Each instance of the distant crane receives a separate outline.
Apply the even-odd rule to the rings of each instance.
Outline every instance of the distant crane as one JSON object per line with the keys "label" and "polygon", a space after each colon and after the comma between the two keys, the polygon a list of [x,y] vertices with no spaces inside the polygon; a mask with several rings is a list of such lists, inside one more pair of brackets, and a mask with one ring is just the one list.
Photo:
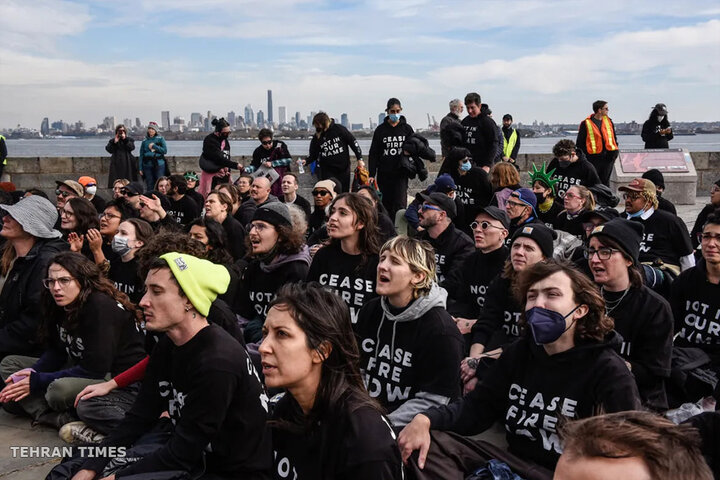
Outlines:
{"label": "distant crane", "polygon": [[436,120],[434,114],[432,117],[433,125],[433,127],[438,127],[438,124]]}
{"label": "distant crane", "polygon": [[431,122],[431,118],[429,113],[427,113],[428,128],[432,128],[433,127],[433,123]]}

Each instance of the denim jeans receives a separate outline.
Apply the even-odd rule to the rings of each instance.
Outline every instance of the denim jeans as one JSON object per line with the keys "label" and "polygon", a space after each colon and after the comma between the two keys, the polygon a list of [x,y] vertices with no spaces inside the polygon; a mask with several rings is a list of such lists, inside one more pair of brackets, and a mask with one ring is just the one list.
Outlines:
{"label": "denim jeans", "polygon": [[145,179],[146,185],[146,191],[153,190],[157,181],[160,177],[164,175],[165,170],[165,166],[164,162],[157,167],[153,167],[151,163],[148,167],[148,165],[143,164],[143,174]]}

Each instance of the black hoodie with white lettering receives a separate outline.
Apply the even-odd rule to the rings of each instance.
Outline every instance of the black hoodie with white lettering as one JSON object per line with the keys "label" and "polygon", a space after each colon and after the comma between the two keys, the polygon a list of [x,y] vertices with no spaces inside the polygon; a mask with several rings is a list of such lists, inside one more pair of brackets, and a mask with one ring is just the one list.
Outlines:
{"label": "black hoodie with white lettering", "polygon": [[477,322],[473,325],[471,333],[472,337],[471,344],[481,344],[485,347],[484,351],[487,352],[506,345],[520,338],[521,334],[520,322],[523,312],[523,308],[513,295],[512,280],[499,275],[492,280],[487,288],[484,307],[480,311]]}
{"label": "black hoodie with white lettering", "polygon": [[387,175],[401,172],[400,162],[402,157],[402,146],[406,138],[413,134],[414,130],[406,121],[405,117],[401,116],[397,125],[392,126],[388,116],[375,130],[368,155],[369,163],[368,168],[370,177],[375,177],[378,172],[382,172]]}
{"label": "black hoodie with white lettering", "polygon": [[639,409],[640,401],[634,378],[620,356],[614,351],[619,340],[613,331],[605,342],[582,342],[569,350],[550,356],[542,346],[538,346],[527,336],[508,346],[475,389],[465,397],[445,406],[436,407],[425,412],[431,422],[431,429],[451,431],[464,435],[475,435],[487,429],[496,421],[504,422],[510,451],[524,459],[530,460],[553,470],[562,450],[557,433],[557,426],[561,418],[572,419],[586,418],[597,414]]}
{"label": "black hoodie with white lettering", "polygon": [[407,424],[416,414],[436,405],[444,404],[460,395],[459,365],[463,355],[464,344],[462,336],[445,308],[447,292],[433,282],[430,292],[411,302],[407,307],[399,309],[391,306],[386,297],[374,298],[361,309],[357,322],[354,326],[361,356],[360,364],[370,396],[376,399],[390,412],[388,416],[395,427]]}
{"label": "black hoodie with white lettering", "polygon": [[353,324],[357,322],[357,317],[362,306],[377,296],[375,289],[379,258],[377,254],[368,256],[363,260],[363,255],[351,255],[344,252],[338,242],[334,242],[329,245],[320,248],[313,257],[307,276],[306,281],[316,281],[342,298],[349,307]]}
{"label": "black hoodie with white lettering", "polygon": [[547,168],[547,171],[555,170],[551,178],[559,181],[555,187],[557,194],[557,198],[561,201],[564,197],[566,191],[574,185],[581,185],[589,188],[599,183],[601,183],[597,172],[594,166],[587,160],[582,152],[578,151],[577,154],[579,158],[575,161],[566,166],[561,166],[557,158],[553,158]]}
{"label": "black hoodie with white lettering", "polygon": [[477,250],[463,263],[460,273],[459,282],[459,288],[449,291],[448,311],[454,316],[474,319],[478,317],[484,306],[489,286],[492,280],[496,278],[502,271],[509,254],[509,249],[502,244],[499,248],[487,253]]}

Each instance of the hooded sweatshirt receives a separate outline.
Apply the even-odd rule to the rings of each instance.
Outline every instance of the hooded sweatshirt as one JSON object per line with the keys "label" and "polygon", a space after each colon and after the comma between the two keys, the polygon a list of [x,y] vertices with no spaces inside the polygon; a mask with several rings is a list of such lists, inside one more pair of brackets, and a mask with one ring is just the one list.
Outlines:
{"label": "hooded sweatshirt", "polygon": [[526,337],[508,346],[501,357],[492,365],[483,379],[470,394],[446,406],[439,406],[424,413],[430,418],[432,429],[450,431],[465,435],[475,435],[484,431],[497,421],[504,422],[510,452],[524,459],[533,461],[553,470],[562,450],[557,430],[560,419],[578,419],[592,416],[601,411],[608,413],[639,409],[640,404],[634,379],[624,362],[612,349],[619,342],[615,335],[610,335],[607,342],[601,343],[584,342],[567,351],[552,355]]}
{"label": "hooded sweatshirt", "polygon": [[472,344],[483,344],[487,352],[499,347],[503,347],[517,339],[521,336],[520,321],[523,311],[522,307],[513,296],[512,280],[499,275],[488,285],[484,306],[480,311],[477,322],[472,326]]}
{"label": "hooded sweatshirt", "polygon": [[432,238],[429,234],[427,230],[420,232],[416,238],[427,241],[434,247],[437,272],[437,278],[440,285],[450,291],[453,291],[459,287],[458,280],[461,267],[466,259],[475,252],[474,242],[466,234],[457,228],[453,223],[449,223],[446,229],[436,238]]}
{"label": "hooded sweatshirt", "polygon": [[321,133],[320,136],[314,135],[311,140],[309,149],[308,164],[319,160],[320,167],[333,171],[349,171],[350,167],[350,154],[349,149],[352,149],[358,159],[362,159],[362,151],[357,141],[347,128],[332,120],[327,130]]}
{"label": "hooded sweatshirt", "polygon": [[452,319],[445,309],[447,292],[434,282],[429,293],[418,298],[403,309],[392,307],[386,297],[374,298],[361,309],[355,329],[361,355],[360,365],[370,396],[377,399],[390,413],[389,417],[394,426],[398,427],[409,423],[416,414],[436,405],[443,405],[460,395],[460,363],[463,353],[463,339]]}
{"label": "hooded sweatshirt", "polygon": [[452,315],[467,318],[477,318],[484,306],[491,281],[501,273],[509,254],[508,248],[501,244],[500,248],[487,253],[477,250],[463,262],[460,272],[458,288],[449,291],[450,298],[448,310]]}
{"label": "hooded sweatshirt", "polygon": [[555,168],[552,178],[558,180],[555,186],[557,194],[557,201],[561,202],[564,197],[567,190],[574,185],[581,185],[589,188],[601,182],[595,167],[587,160],[582,152],[577,151],[578,160],[569,164],[568,166],[561,166],[557,158],[553,158],[547,168],[547,172]]}
{"label": "hooded sweatshirt", "polygon": [[369,152],[369,162],[368,169],[370,177],[375,177],[378,171],[386,174],[395,174],[401,172],[400,163],[402,155],[402,146],[406,138],[413,134],[414,130],[406,121],[405,117],[401,116],[396,126],[391,126],[388,116],[375,130]]}
{"label": "hooded sweatshirt", "polygon": [[481,114],[475,117],[466,116],[461,122],[465,129],[465,147],[470,150],[475,165],[479,167],[491,167],[496,157],[499,148],[498,141],[498,128],[493,119],[486,114]]}

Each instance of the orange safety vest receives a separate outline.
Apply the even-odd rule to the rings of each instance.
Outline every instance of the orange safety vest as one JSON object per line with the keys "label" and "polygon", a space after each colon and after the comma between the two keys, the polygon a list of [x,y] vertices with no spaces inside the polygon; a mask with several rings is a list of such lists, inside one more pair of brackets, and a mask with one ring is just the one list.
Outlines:
{"label": "orange safety vest", "polygon": [[604,143],[604,149],[610,151],[619,150],[615,140],[613,124],[607,116],[603,116],[601,123],[601,129],[599,129],[595,123],[591,119],[593,115],[590,115],[585,121],[587,133],[586,136],[586,150],[587,154],[600,154],[603,150],[603,141]]}

